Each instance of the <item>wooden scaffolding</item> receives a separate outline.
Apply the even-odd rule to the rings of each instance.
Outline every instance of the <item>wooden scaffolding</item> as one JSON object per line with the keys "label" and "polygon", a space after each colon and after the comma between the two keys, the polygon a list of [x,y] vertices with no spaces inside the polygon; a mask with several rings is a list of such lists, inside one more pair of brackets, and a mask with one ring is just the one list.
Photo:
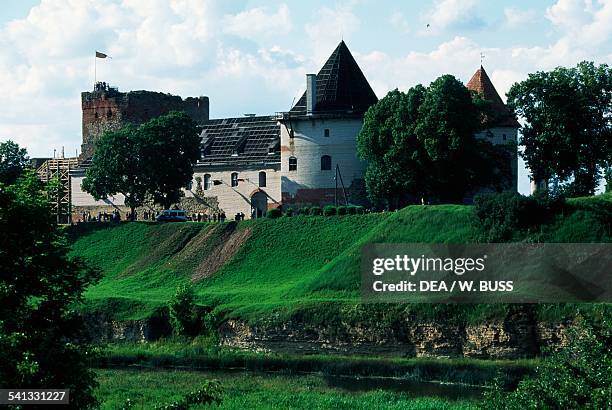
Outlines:
{"label": "wooden scaffolding", "polygon": [[70,224],[72,221],[71,217],[72,211],[71,207],[72,197],[70,175],[70,170],[78,167],[78,158],[56,158],[47,160],[37,169],[37,173],[41,181],[48,183],[53,180],[56,180],[58,184],[57,190],[48,190],[49,201],[56,218],[58,224]]}

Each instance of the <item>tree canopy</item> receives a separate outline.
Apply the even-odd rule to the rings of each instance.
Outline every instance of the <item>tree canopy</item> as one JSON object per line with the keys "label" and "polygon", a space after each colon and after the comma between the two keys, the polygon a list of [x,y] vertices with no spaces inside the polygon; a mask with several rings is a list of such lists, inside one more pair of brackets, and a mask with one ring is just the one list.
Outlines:
{"label": "tree canopy", "polygon": [[28,159],[26,148],[20,148],[18,144],[10,140],[0,143],[0,182],[7,184],[13,184],[21,174],[28,164]]}
{"label": "tree canopy", "polygon": [[362,129],[358,137],[358,153],[361,158],[368,161],[365,180],[370,199],[379,204],[383,202],[394,208],[407,202],[421,199],[438,202],[461,202],[466,195],[481,187],[502,188],[510,173],[510,164],[507,147],[497,147],[486,141],[478,139],[474,136],[481,128],[484,103],[453,76],[445,75],[432,82],[428,88],[418,85],[404,93],[397,90],[392,91],[366,112]]}
{"label": "tree canopy", "polygon": [[80,409],[89,408],[95,404],[93,393],[95,381],[93,372],[88,369],[88,351],[77,342],[82,339],[82,323],[74,310],[76,304],[81,301],[84,289],[95,280],[96,275],[79,261],[67,257],[68,250],[63,237],[58,231],[42,184],[30,169],[11,186],[0,183],[0,284],[0,386],[19,388],[70,388],[70,408]]}
{"label": "tree canopy", "polygon": [[138,127],[129,125],[118,131],[105,133],[97,143],[91,166],[86,170],[86,177],[83,182],[83,189],[99,199],[120,193],[125,196],[125,203],[133,210],[144,203],[147,197],[167,208],[179,200],[181,193],[180,189],[188,184],[193,174],[192,164],[196,162],[200,154],[200,140],[196,125],[190,117],[180,112],[172,112],[166,115],[153,119]]}
{"label": "tree canopy", "polygon": [[520,145],[524,147],[523,157],[531,171],[533,180],[558,181],[569,195],[592,195],[605,172],[611,175],[609,170],[612,165],[612,70],[605,64],[597,66],[591,62],[582,62],[573,68],[560,67],[550,72],[538,72],[530,74],[526,80],[513,85],[508,93],[508,105],[525,119]]}

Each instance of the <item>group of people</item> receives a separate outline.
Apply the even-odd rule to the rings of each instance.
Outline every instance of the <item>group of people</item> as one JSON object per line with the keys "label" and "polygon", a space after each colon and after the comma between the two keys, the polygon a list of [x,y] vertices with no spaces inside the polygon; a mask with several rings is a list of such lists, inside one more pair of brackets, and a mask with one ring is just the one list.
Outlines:
{"label": "group of people", "polygon": [[[191,221],[202,222],[225,222],[226,218],[226,215],[223,211],[219,213],[208,214],[204,213],[195,213],[191,215]],[[237,213],[236,218],[239,217]],[[240,219],[234,219],[237,221]],[[244,214],[241,215],[244,217]]]}
{"label": "group of people", "polygon": [[116,222],[121,220],[120,214],[118,210],[114,210],[112,213],[102,212],[98,212],[97,217],[96,215],[92,216],[90,211],[81,213],[81,222],[107,222],[111,221]]}

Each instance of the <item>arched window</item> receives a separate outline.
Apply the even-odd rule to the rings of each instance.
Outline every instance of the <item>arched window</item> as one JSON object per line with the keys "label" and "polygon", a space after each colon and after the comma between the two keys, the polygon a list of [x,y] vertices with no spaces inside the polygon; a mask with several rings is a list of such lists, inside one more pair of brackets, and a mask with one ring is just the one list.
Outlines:
{"label": "arched window", "polygon": [[259,187],[266,187],[266,181],[267,183],[266,176],[266,172],[262,171],[260,172],[259,173]]}
{"label": "arched window", "polygon": [[204,180],[203,189],[205,190],[209,190],[211,186],[211,175],[209,174],[205,174],[204,176]]}
{"label": "arched window", "polygon": [[296,171],[297,169],[297,158],[292,156],[290,157],[289,158],[289,171]]}
{"label": "arched window", "polygon": [[235,172],[231,174],[231,186],[233,187],[237,187],[238,185],[238,173]]}
{"label": "arched window", "polygon": [[321,170],[331,170],[332,164],[331,157],[328,155],[323,155],[321,158]]}

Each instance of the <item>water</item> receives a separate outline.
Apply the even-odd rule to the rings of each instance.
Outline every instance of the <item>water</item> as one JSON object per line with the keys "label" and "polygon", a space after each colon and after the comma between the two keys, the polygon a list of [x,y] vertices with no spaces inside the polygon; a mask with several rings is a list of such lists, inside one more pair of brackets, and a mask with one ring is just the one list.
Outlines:
{"label": "water", "polygon": [[379,377],[328,376],[323,376],[328,386],[343,391],[351,393],[359,393],[376,390],[385,390],[406,393],[413,397],[440,397],[452,400],[476,398],[481,398],[485,388],[480,386],[417,381],[397,378]]}

